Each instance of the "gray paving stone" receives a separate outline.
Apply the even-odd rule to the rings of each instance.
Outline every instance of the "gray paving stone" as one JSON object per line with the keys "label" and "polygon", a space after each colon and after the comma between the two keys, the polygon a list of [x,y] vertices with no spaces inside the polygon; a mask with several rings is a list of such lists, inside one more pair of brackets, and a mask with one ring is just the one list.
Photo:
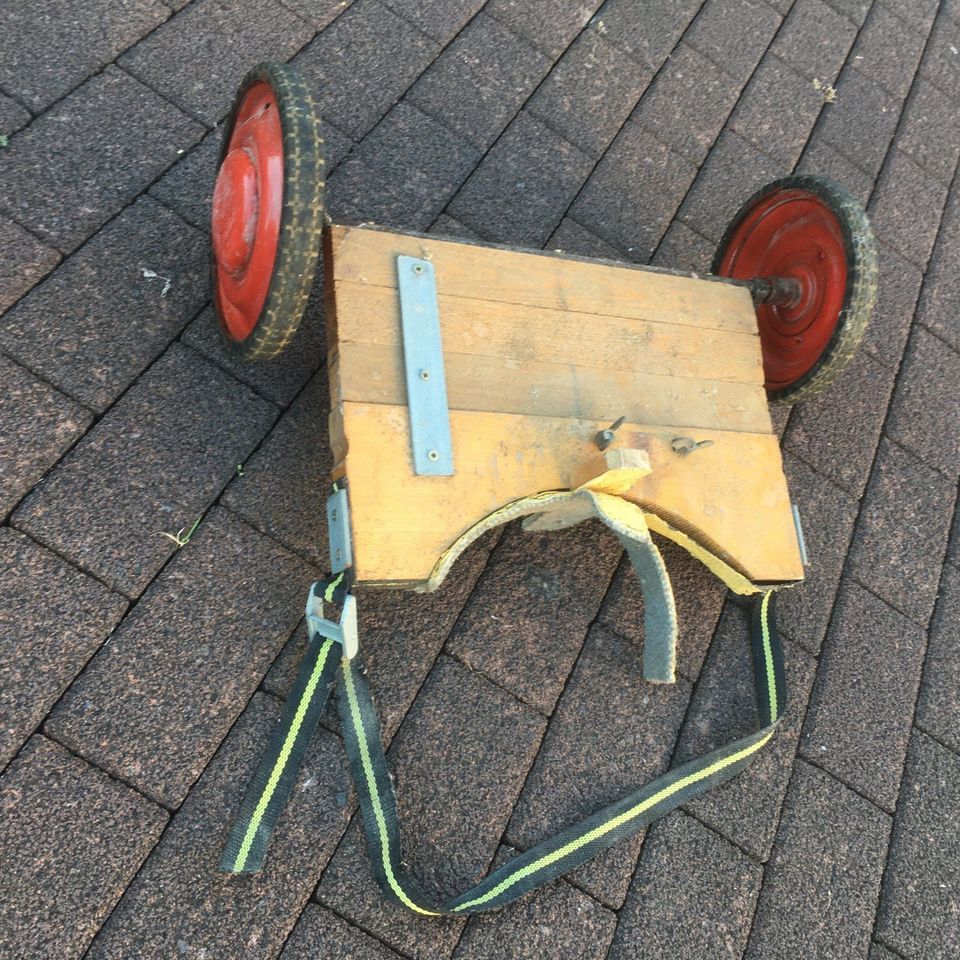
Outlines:
{"label": "gray paving stone", "polygon": [[889,436],[952,479],[960,475],[960,445],[957,434],[957,411],[960,407],[960,355],[919,324],[911,335],[890,407],[886,429]]}
{"label": "gray paving stone", "polygon": [[822,0],[796,0],[780,31],[770,48],[770,52],[781,58],[810,79],[818,78],[825,83],[830,83],[838,74],[857,35],[857,29],[843,16]]}
{"label": "gray paving stone", "polygon": [[622,249],[633,261],[647,262],[658,245],[696,172],[693,164],[658,140],[636,122],[629,122],[599,163],[578,196],[571,210],[573,217],[603,239]]}
{"label": "gray paving stone", "polygon": [[718,244],[730,222],[740,207],[757,189],[788,172],[781,164],[759,151],[740,137],[728,130],[723,132],[701,168],[678,213],[678,218],[705,237]]}
{"label": "gray paving stone", "polygon": [[158,0],[49,0],[39,6],[23,3],[10,4],[5,13],[5,37],[0,58],[0,85],[36,112],[41,112],[170,16],[169,10]]}
{"label": "gray paving stone", "polygon": [[890,817],[821,771],[800,761],[795,764],[771,861],[767,867],[746,957],[770,959],[798,957],[864,956],[868,950],[890,828]]}
{"label": "gray paving stone", "polygon": [[960,929],[956,921],[960,908],[960,883],[956,869],[960,846],[960,757],[917,731],[911,741],[904,781],[894,826],[888,865],[877,923],[877,936],[904,956],[930,959],[954,955],[960,950]]}
{"label": "gray paving stone", "polygon": [[448,652],[547,714],[553,709],[602,600],[621,553],[618,541],[597,522],[588,522],[554,533],[524,533],[515,525],[507,529],[468,602],[447,645]]}
{"label": "gray paving stone", "polygon": [[32,118],[30,112],[14,99],[0,93],[0,135],[9,136],[28,124]]}
{"label": "gray paving stone", "polygon": [[595,25],[590,25],[578,38],[560,60],[528,103],[527,109],[572,143],[593,157],[601,156],[624,122],[650,81],[650,74],[618,47],[607,40]]}
{"label": "gray paving stone", "polygon": [[960,255],[960,188],[954,188],[942,220],[938,237],[927,271],[917,313],[918,320],[955,348],[960,351],[960,317],[955,307],[960,300],[960,274],[956,269],[957,259]]}
{"label": "gray paving stone", "polygon": [[898,960],[898,956],[887,949],[875,941],[871,946],[868,960]]}
{"label": "gray paving stone", "polygon": [[549,70],[551,61],[487,14],[476,17],[448,47],[412,88],[408,97],[418,106],[482,150],[486,150],[502,132]]}
{"label": "gray paving stone", "polygon": [[641,956],[655,960],[689,960],[706,957],[739,957],[749,935],[751,918],[762,880],[762,868],[720,837],[679,810],[651,827],[620,921],[609,960],[625,960]]}
{"label": "gray paving stone", "polygon": [[283,0],[283,5],[297,14],[313,26],[318,32],[327,26],[348,8],[354,0]]}
{"label": "gray paving stone", "polygon": [[5,665],[3,686],[0,690],[0,767],[6,764],[40,723],[47,712],[122,617],[128,602],[8,526],[0,529],[0,657]]}
{"label": "gray paving stone", "polygon": [[[680,632],[677,653],[677,671],[691,682],[698,676],[716,627],[727,591],[723,583],[683,549],[665,538],[655,537],[664,559],[674,592]],[[643,612],[644,604],[639,582],[628,560],[623,558],[603,602],[599,617],[600,622],[610,630],[630,640],[641,650],[644,638]]]}
{"label": "gray paving stone", "polygon": [[920,73],[929,79],[945,93],[955,100],[960,97],[960,21],[943,16],[939,16],[930,34],[926,49],[920,67]]}
{"label": "gray paving stone", "polygon": [[263,4],[253,0],[197,0],[121,57],[120,65],[188,113],[211,126],[226,115],[232,105],[237,87],[250,68],[259,61],[286,61],[307,42],[314,32],[311,25],[280,4]]}
{"label": "gray paving stone", "polygon": [[823,95],[813,87],[810,80],[773,55],[765,57],[752,77],[730,120],[729,128],[762,151],[780,161],[788,170],[795,165],[823,108]]}
{"label": "gray paving stone", "polygon": [[897,136],[897,146],[911,157],[918,165],[948,186],[952,181],[960,152],[960,118],[956,110],[956,101],[922,78],[917,78],[906,106]]}
{"label": "gray paving stone", "polygon": [[431,226],[428,232],[433,235],[457,239],[478,241],[483,240],[476,233],[458,221],[446,214],[441,214]]}
{"label": "gray paving stone", "polygon": [[307,752],[300,777],[272,839],[264,869],[257,874],[234,877],[219,872],[217,865],[231,822],[279,715],[280,706],[273,698],[260,694],[255,696],[169,826],[161,840],[94,941],[87,957],[103,960],[134,956],[141,958],[274,956],[280,951],[345,828],[350,807],[348,802],[349,778],[340,742],[326,731],[319,731]]}
{"label": "gray paving stone", "polygon": [[707,0],[685,35],[685,41],[709,57],[729,74],[743,83],[748,80],[760,61],[783,19],[770,5],[760,0]]}
{"label": "gray paving stone", "polygon": [[888,367],[897,368],[901,362],[909,334],[923,279],[923,272],[886,245],[878,244],[879,283],[876,304],[865,336],[860,348]]}
{"label": "gray paving stone", "polygon": [[330,563],[325,508],[332,462],[327,439],[327,422],[329,411],[329,396],[325,369],[321,370],[310,381],[256,452],[242,463],[242,469],[224,493],[221,502],[254,526],[323,569],[327,569]]}
{"label": "gray paving stone", "polygon": [[960,562],[960,498],[955,511],[953,525],[948,543],[947,558],[956,562]]}
{"label": "gray paving stone", "polygon": [[882,598],[917,622],[925,623],[931,614],[936,596],[941,564],[956,497],[956,486],[904,450],[884,438],[878,451],[876,465],[864,498],[848,561],[849,573]]}
{"label": "gray paving stone", "polygon": [[0,846],[4,851],[4,868],[0,886],[0,951],[8,957],[80,957],[160,835],[167,819],[166,812],[43,737],[34,737],[0,779]]}
{"label": "gray paving stone", "polygon": [[652,72],[658,70],[700,8],[702,0],[672,0],[656,4],[636,3],[631,0],[607,0],[596,16],[596,24],[602,23],[605,36],[631,54],[637,62]]}
{"label": "gray paving stone", "polygon": [[489,0],[485,9],[503,24],[551,57],[556,58],[572,43],[592,15],[602,4],[602,0],[554,0],[546,13],[540,6],[530,4],[524,0]]}
{"label": "gray paving stone", "polygon": [[[0,319],[0,348],[78,400],[99,412],[105,411],[161,352],[203,305],[208,295],[208,246],[206,237],[150,198],[140,198]],[[144,277],[144,271],[152,271],[157,277]]]}
{"label": "gray paving stone", "polygon": [[709,272],[715,251],[715,244],[679,220],[674,220],[661,241],[651,263],[664,268],[683,270],[702,275]]}
{"label": "gray paving stone", "polygon": [[843,186],[866,208],[874,183],[874,177],[866,173],[850,160],[839,153],[819,135],[816,129],[808,142],[797,169],[798,173],[822,175],[832,179]]}
{"label": "gray paving stone", "polygon": [[857,499],[839,488],[787,452],[784,462],[792,501],[799,509],[810,565],[805,569],[806,579],[794,588],[783,590],[778,594],[778,619],[781,630],[811,653],[817,655],[827,628],[859,506]]}
{"label": "gray paving stone", "polygon": [[538,247],[544,244],[558,225],[593,166],[593,160],[528,113],[521,111],[448,206],[449,212],[464,224],[496,242]]}
{"label": "gray paving stone", "polygon": [[0,214],[0,315],[52,270],[62,260],[59,252],[43,243],[17,223]]}
{"label": "gray paving stone", "polygon": [[[386,0],[386,5],[399,16],[411,23],[438,43],[445,45],[459,33],[484,5],[485,0],[444,0],[426,5],[418,0]],[[310,0],[299,0],[305,4],[309,4]]]}
{"label": "gray paving stone", "polygon": [[[925,37],[929,33],[940,4],[939,0],[910,0],[906,2],[902,0],[882,0],[883,5],[894,12],[906,23],[912,26]],[[947,0],[945,9],[948,13],[951,0]]]}
{"label": "gray paving stone", "polygon": [[876,237],[882,242],[887,243],[920,268],[924,269],[934,244],[948,188],[936,180],[900,150],[894,148],[884,167],[868,211]]}
{"label": "gray paving stone", "polygon": [[161,534],[189,527],[221,491],[240,463],[268,430],[275,416],[275,408],[186,348],[174,343],[169,349],[21,505],[13,516],[13,524],[129,596],[139,595],[176,547]]}
{"label": "gray paving stone", "polygon": [[30,490],[84,432],[92,421],[90,412],[5,357],[0,356],[0,516],[5,516]]}
{"label": "gray paving stone", "polygon": [[284,947],[279,960],[315,960],[317,956],[338,957],[348,957],[352,960],[397,960],[398,955],[359,929],[347,923],[331,911],[312,903],[306,906]]}
{"label": "gray paving stone", "polygon": [[[641,650],[634,643],[601,628],[591,631],[551,721],[547,736],[518,801],[506,835],[511,845],[527,849],[634,791],[668,768],[690,694],[690,685],[681,679],[675,684],[647,684],[643,678]],[[613,909],[621,907],[643,839],[642,833],[623,841],[570,874],[570,880]]]}
{"label": "gray paving stone", "polygon": [[[487,871],[512,807],[539,746],[546,721],[483,678],[445,656],[440,658],[390,747],[389,756],[403,822],[405,858],[433,896],[450,896],[476,881]],[[461,921],[424,918],[385,902],[372,877],[355,823],[323,876],[317,894],[321,902],[407,956],[414,958],[448,956],[456,943]]]}
{"label": "gray paving stone", "polygon": [[[783,640],[788,701],[784,718],[773,740],[763,748],[740,775],[684,806],[686,810],[749,854],[763,861],[769,858],[814,677],[816,662],[791,641]],[[696,687],[673,762],[685,762],[720,747],[757,729],[756,698],[747,619],[743,612],[728,603]]]}
{"label": "gray paving stone", "polygon": [[948,562],[944,567],[936,606],[930,628],[927,653],[916,711],[916,722],[918,726],[955,751],[960,753],[960,569]]}
{"label": "gray paving stone", "polygon": [[571,255],[618,261],[622,261],[622,255],[618,249],[595,235],[570,217],[565,217],[545,245],[547,249],[560,251]]}
{"label": "gray paving stone", "polygon": [[130,615],[67,692],[47,722],[45,729],[65,745],[168,807],[178,806],[230,729],[301,616],[302,602],[315,571],[224,511],[215,508],[198,529],[193,538],[150,587]]}
{"label": "gray paving stone", "polygon": [[[906,99],[923,52],[925,36],[917,33],[880,3],[875,3],[851,53],[851,62],[861,74],[877,82],[897,98]],[[913,4],[897,4],[897,12],[906,7]]]}
{"label": "gray paving stone", "polygon": [[173,162],[179,149],[190,147],[203,134],[203,128],[139,82],[111,65],[67,96],[13,140],[4,153],[5,175],[18,189],[5,192],[0,203],[11,215],[62,250],[73,250]]}
{"label": "gray paving stone", "polygon": [[217,127],[209,133],[150,188],[149,193],[196,227],[209,232],[212,209],[212,199],[222,143],[223,127]]}
{"label": "gray paving stone", "polygon": [[676,48],[639,104],[632,117],[664,142],[699,165],[705,158],[739,96],[742,83],[732,79],[706,57],[682,41]]}
{"label": "gray paving stone", "polygon": [[801,754],[891,813],[897,798],[926,643],[925,632],[857,584],[845,580],[825,645],[802,737]]}
{"label": "gray paving stone", "polygon": [[795,407],[782,444],[817,471],[854,496],[860,496],[869,476],[889,398],[893,388],[894,371],[879,363],[865,352],[857,353],[840,378],[819,396]]}
{"label": "gray paving stone", "polygon": [[836,85],[836,100],[825,105],[817,130],[817,137],[866,172],[874,176],[880,171],[899,118],[902,103],[873,81],[865,77],[855,69],[847,66]]}

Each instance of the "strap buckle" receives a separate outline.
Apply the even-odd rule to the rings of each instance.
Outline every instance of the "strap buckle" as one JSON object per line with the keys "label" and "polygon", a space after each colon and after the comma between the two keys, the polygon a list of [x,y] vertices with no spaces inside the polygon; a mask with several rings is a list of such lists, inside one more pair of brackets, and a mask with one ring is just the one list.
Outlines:
{"label": "strap buckle", "polygon": [[351,660],[358,654],[358,626],[356,597],[348,592],[343,599],[339,621],[333,621],[323,617],[323,596],[316,591],[321,584],[316,582],[311,585],[306,605],[305,614],[309,639],[313,640],[318,634],[338,642],[341,646],[345,657]]}

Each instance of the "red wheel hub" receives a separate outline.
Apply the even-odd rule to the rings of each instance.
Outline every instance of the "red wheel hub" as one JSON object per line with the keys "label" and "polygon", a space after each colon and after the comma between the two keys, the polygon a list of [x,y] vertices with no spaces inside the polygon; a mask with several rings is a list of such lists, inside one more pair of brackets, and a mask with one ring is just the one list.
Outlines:
{"label": "red wheel hub", "polygon": [[847,277],[846,245],[839,221],[827,204],[816,193],[796,188],[777,189],[759,200],[730,234],[716,274],[746,280],[761,277],[781,277],[798,281],[801,292],[798,302],[788,304],[760,304],[757,311],[767,389],[774,390],[788,386],[810,371],[831,340],[845,301]]}
{"label": "red wheel hub", "polygon": [[246,93],[237,112],[215,185],[211,226],[214,263],[214,294],[216,305],[228,334],[235,340],[243,340],[252,332],[266,302],[278,248],[283,195],[283,137],[276,97],[268,84],[260,82],[253,85]]}

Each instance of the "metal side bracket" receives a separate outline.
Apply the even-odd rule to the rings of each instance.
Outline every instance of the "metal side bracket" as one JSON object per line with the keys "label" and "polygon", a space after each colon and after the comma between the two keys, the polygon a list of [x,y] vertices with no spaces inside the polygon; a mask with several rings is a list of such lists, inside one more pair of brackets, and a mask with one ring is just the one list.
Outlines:
{"label": "metal side bracket", "polygon": [[449,476],[454,474],[450,426],[434,267],[431,261],[400,255],[397,260],[404,362],[414,468],[416,475]]}
{"label": "metal side bracket", "polygon": [[339,487],[327,498],[326,507],[331,573],[339,573],[353,564],[350,525],[349,506],[346,488]]}

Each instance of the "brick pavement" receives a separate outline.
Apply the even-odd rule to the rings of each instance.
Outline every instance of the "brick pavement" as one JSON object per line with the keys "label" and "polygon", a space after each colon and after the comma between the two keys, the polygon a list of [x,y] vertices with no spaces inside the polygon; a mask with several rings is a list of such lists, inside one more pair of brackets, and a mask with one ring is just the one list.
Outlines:
{"label": "brick pavement", "polygon": [[[0,212],[0,790],[0,954],[6,957],[348,958],[669,957],[951,958],[960,954],[960,615],[960,519],[957,515],[960,393],[960,5],[952,0],[356,0],[259,4],[245,0],[59,0],[16,4],[0,38]],[[490,917],[427,922],[385,905],[368,874],[334,716],[325,717],[261,878],[231,879],[216,874],[217,851],[302,650],[301,596],[327,554],[321,497],[327,469],[322,303],[317,295],[287,357],[255,368],[236,364],[218,345],[206,286],[207,222],[221,123],[242,73],[261,57],[295,62],[325,111],[331,216],[703,271],[730,216],[752,189],[794,170],[835,176],[868,206],[880,245],[880,301],[864,350],[829,393],[775,417],[814,559],[807,584],[782,601],[791,708],[776,744],[745,774],[547,889]],[[468,551],[439,595],[369,594],[362,598],[363,627],[414,857],[431,888],[448,893],[514,850],[672,763],[717,744],[753,721],[742,616],[711,577],[679,551],[666,552],[679,592],[682,632],[677,686],[651,689],[637,673],[643,603],[622,558],[596,527],[549,535],[491,534]],[[200,520],[181,551],[162,536]]]}

